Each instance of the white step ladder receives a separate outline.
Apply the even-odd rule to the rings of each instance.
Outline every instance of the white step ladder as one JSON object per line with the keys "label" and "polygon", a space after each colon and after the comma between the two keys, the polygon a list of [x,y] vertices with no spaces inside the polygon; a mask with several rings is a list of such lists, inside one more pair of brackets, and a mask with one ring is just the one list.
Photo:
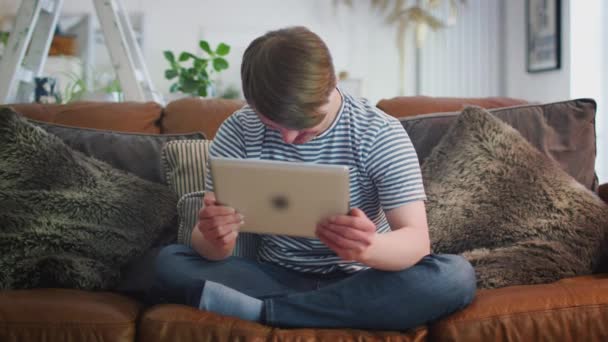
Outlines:
{"label": "white step ladder", "polygon": [[[63,0],[22,0],[17,15],[14,27],[9,39],[0,63],[0,103],[8,103],[31,102],[34,89],[34,78],[41,75],[56,27]],[[92,0],[94,4],[114,68],[122,89],[125,101],[154,101],[164,105],[163,97],[154,89],[127,14],[119,0]]]}

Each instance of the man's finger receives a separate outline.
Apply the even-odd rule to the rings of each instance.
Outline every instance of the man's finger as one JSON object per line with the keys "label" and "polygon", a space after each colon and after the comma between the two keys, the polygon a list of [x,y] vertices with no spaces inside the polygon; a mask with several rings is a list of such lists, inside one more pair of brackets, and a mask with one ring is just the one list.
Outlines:
{"label": "man's finger", "polygon": [[346,239],[360,243],[366,246],[370,245],[372,241],[369,232],[368,232],[350,227],[332,224],[329,224],[324,227],[329,230],[338,235]]}
{"label": "man's finger", "polygon": [[205,206],[212,206],[217,205],[215,194],[212,192],[206,192],[203,199],[203,202]]}
{"label": "man's finger", "polygon": [[199,219],[207,219],[212,218],[216,216],[222,216],[233,215],[237,212],[234,208],[223,206],[210,206],[204,208],[200,210],[199,215]]}

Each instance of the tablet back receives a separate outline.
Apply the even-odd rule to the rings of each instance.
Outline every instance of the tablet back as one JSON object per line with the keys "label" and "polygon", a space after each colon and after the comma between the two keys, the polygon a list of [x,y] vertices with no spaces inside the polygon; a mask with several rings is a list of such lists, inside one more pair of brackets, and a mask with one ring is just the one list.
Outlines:
{"label": "tablet back", "polygon": [[234,208],[244,216],[245,223],[240,230],[255,233],[286,235],[305,237],[315,237],[316,223],[327,216],[338,214],[347,214],[349,209],[349,174],[346,166],[283,162],[247,159],[211,158],[210,163],[216,198],[218,202]]}

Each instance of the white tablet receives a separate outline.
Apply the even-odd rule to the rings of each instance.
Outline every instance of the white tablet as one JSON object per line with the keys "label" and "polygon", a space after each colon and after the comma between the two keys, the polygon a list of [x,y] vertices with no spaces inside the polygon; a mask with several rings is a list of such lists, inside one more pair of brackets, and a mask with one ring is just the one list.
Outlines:
{"label": "white tablet", "polygon": [[347,214],[349,210],[349,174],[347,166],[271,161],[251,159],[210,158],[210,166],[216,199],[220,203],[234,208],[245,217],[241,231],[266,234],[286,235],[304,237],[315,237],[316,224],[325,217],[337,214]]}

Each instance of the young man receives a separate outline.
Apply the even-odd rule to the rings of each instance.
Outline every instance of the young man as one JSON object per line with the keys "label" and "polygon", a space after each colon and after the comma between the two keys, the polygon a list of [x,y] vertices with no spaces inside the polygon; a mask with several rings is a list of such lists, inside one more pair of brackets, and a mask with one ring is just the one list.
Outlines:
{"label": "young man", "polygon": [[242,224],[247,219],[233,209],[215,201],[212,182],[207,178],[208,192],[192,235],[192,247],[173,245],[165,248],[157,258],[157,286],[171,301],[191,305],[201,309],[283,327],[342,327],[402,330],[426,323],[465,307],[473,299],[475,291],[474,271],[468,262],[457,255],[431,255],[424,201],[425,197],[417,156],[406,132],[398,121],[364,101],[354,98],[338,89],[331,57],[327,47],[317,35],[302,27],[294,27],[270,32],[254,40],[245,51],[241,70],[243,90],[248,104],[228,118],[220,128],[210,148],[211,156],[347,165],[350,171],[351,210],[349,215],[338,215],[324,219],[316,226],[317,239],[262,235],[257,261],[231,256]]}

